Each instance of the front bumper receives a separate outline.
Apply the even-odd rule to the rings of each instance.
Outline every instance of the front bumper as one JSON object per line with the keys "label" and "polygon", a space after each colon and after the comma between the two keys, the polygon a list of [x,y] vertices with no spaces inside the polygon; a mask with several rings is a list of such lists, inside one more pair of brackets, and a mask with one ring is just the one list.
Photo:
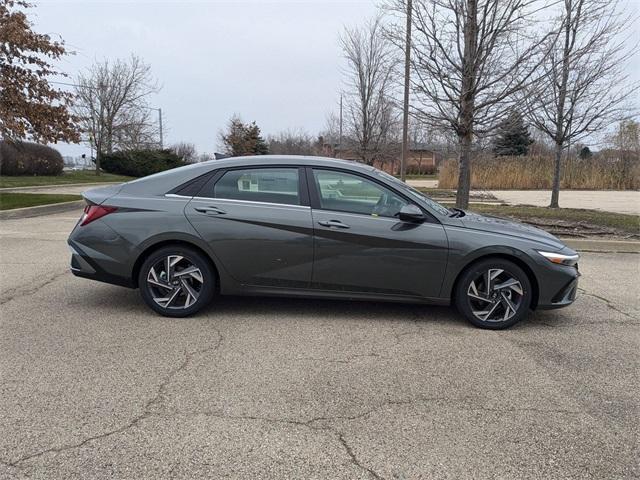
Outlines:
{"label": "front bumper", "polygon": [[575,300],[577,295],[579,278],[581,275],[577,267],[559,266],[554,265],[546,272],[539,276],[539,282],[538,309],[552,309],[561,308],[572,304]]}

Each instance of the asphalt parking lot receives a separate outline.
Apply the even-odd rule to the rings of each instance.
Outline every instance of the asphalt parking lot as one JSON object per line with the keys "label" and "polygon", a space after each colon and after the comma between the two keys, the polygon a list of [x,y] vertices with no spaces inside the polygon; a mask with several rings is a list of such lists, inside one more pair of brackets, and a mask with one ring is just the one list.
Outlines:
{"label": "asphalt parking lot", "polygon": [[142,304],[138,292],[75,278],[68,272],[66,238],[80,212],[1,222],[0,227],[1,286],[0,299],[0,478],[349,478],[376,479],[451,478],[640,478],[639,449],[640,254],[583,254],[581,295],[572,307],[554,312],[538,312],[509,331],[493,332],[474,329],[449,308],[407,305],[252,298],[223,298],[196,318],[174,320],[156,316]]}

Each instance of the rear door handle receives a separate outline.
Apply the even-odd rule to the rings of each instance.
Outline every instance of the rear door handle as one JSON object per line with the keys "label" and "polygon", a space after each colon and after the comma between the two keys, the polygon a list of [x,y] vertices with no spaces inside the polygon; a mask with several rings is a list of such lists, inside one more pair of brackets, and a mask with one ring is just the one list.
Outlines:
{"label": "rear door handle", "polygon": [[226,214],[226,211],[223,210],[218,207],[214,206],[207,206],[205,207],[195,207],[195,210],[198,212],[213,215],[217,215]]}
{"label": "rear door handle", "polygon": [[322,226],[329,227],[334,227],[339,228],[346,229],[350,228],[350,226],[338,220],[329,220],[327,221],[318,221],[318,224]]}

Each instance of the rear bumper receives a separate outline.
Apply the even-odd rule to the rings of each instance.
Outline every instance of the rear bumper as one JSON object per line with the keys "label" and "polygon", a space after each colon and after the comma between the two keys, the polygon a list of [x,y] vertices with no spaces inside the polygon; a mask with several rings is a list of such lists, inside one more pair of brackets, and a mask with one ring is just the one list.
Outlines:
{"label": "rear bumper", "polygon": [[130,288],[135,288],[131,278],[114,274],[107,271],[101,267],[99,263],[84,252],[82,248],[73,240],[69,239],[68,244],[71,252],[70,269],[74,276]]}

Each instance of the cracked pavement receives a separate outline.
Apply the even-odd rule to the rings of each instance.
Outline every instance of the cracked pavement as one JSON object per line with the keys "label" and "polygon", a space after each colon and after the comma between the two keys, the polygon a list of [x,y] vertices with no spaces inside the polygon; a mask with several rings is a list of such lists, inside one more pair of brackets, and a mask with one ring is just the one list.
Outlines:
{"label": "cracked pavement", "polygon": [[579,478],[639,478],[639,392],[640,254],[583,254],[581,292],[576,304],[563,310],[536,313],[509,331],[493,332],[474,329],[450,309],[430,306],[255,298],[222,298],[197,318],[180,319],[159,318],[144,306],[136,291],[74,278],[67,270],[66,237],[80,213],[4,221],[0,225],[0,478],[346,478],[350,479]]}

